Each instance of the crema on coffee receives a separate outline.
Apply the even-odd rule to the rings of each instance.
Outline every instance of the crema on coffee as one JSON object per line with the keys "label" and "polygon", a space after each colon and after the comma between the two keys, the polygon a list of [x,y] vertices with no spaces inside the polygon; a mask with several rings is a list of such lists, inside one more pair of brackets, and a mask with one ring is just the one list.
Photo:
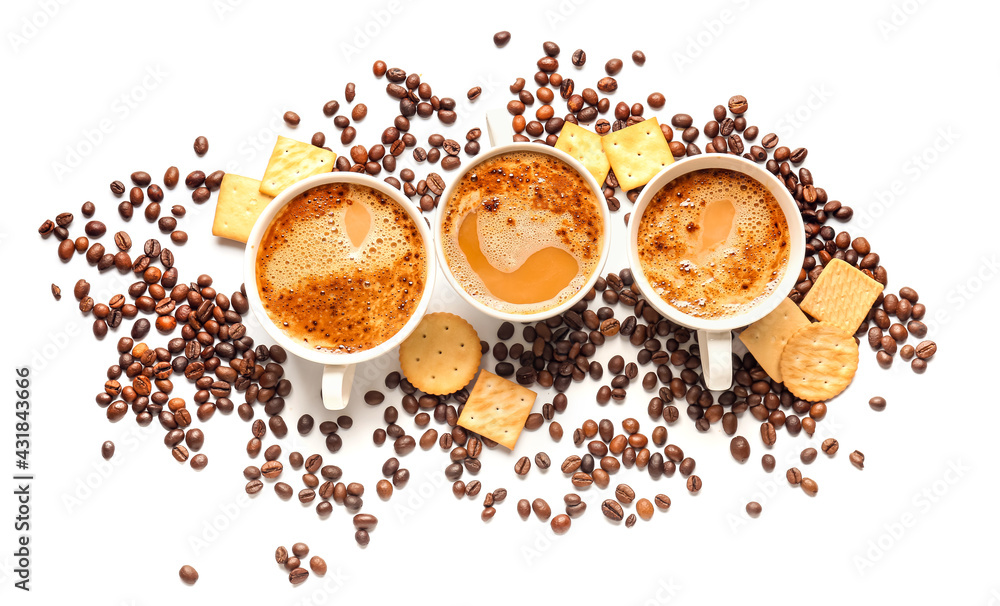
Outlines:
{"label": "crema on coffee", "polygon": [[681,312],[700,318],[720,318],[743,313],[770,295],[781,280],[789,260],[790,241],[787,221],[777,200],[763,184],[740,172],[724,169],[705,169],[690,172],[671,181],[653,196],[643,214],[638,229],[637,253],[643,273],[658,296]]}
{"label": "crema on coffee", "polygon": [[554,308],[579,292],[598,268],[604,243],[604,226],[598,200],[585,179],[571,166],[549,154],[524,151],[499,154],[473,167],[463,175],[443,208],[442,246],[446,263],[463,290],[488,307],[502,312],[530,314]]}
{"label": "crema on coffee", "polygon": [[351,353],[374,348],[392,337],[408,322],[424,293],[428,268],[425,242],[410,215],[392,199],[371,188],[358,184],[334,183],[318,186],[297,196],[278,212],[262,237],[257,253],[256,274],[257,286],[263,306],[270,319],[295,341],[309,348],[332,352]]}

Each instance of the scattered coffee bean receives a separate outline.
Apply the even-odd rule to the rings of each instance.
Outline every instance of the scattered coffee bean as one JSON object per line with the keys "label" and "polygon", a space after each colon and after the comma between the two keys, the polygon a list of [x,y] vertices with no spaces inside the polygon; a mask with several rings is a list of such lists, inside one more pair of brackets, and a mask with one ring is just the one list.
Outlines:
{"label": "scattered coffee bean", "polygon": [[179,573],[180,579],[185,583],[189,585],[195,584],[199,578],[199,574],[191,565],[185,565],[180,568]]}

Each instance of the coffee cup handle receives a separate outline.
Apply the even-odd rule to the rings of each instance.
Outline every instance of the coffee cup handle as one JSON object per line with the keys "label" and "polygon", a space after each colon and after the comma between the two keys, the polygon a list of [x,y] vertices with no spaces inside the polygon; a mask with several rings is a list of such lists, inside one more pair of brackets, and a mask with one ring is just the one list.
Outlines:
{"label": "coffee cup handle", "polygon": [[328,410],[335,411],[344,409],[348,404],[355,371],[355,365],[328,365],[324,367],[321,388],[321,394],[324,407]]}
{"label": "coffee cup handle", "polygon": [[707,389],[714,391],[722,391],[730,388],[733,380],[732,351],[732,331],[711,331],[699,330],[697,334],[704,378]]}
{"label": "coffee cup handle", "polygon": [[487,111],[485,115],[486,119],[488,136],[491,147],[495,147],[512,142],[514,133],[511,116],[505,107]]}

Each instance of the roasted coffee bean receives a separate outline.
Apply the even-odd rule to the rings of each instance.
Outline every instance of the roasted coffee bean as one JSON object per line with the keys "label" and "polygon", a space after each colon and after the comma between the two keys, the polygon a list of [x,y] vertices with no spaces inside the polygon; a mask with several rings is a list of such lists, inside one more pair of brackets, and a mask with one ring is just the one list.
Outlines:
{"label": "roasted coffee bean", "polygon": [[180,568],[179,573],[180,578],[185,584],[192,585],[198,581],[199,575],[197,571],[190,565],[185,565]]}
{"label": "roasted coffee bean", "polygon": [[501,31],[494,34],[493,39],[494,44],[498,47],[502,47],[506,45],[510,40],[511,36],[510,32],[506,31]]}
{"label": "roasted coffee bean", "polygon": [[611,93],[617,90],[618,86],[617,81],[612,77],[603,77],[598,81],[597,86],[599,91],[607,93]]}
{"label": "roasted coffee bean", "polygon": [[625,515],[620,504],[616,501],[612,499],[607,499],[602,504],[602,512],[606,518],[616,522],[621,521]]}
{"label": "roasted coffee bean", "polygon": [[833,456],[839,449],[839,443],[836,439],[832,438],[828,438],[823,441],[821,447],[823,452],[828,455]]}
{"label": "roasted coffee bean", "polygon": [[736,436],[731,440],[730,451],[734,459],[743,464],[749,457],[750,453],[750,447],[748,441],[742,436]]}
{"label": "roasted coffee bean", "polygon": [[746,112],[748,107],[747,99],[741,95],[735,95],[728,100],[728,107],[731,112],[735,114],[742,114]]}
{"label": "roasted coffee bean", "polygon": [[815,461],[818,453],[816,449],[811,447],[803,450],[800,454],[800,460],[805,464],[810,464]]}
{"label": "roasted coffee bean", "polygon": [[764,422],[761,426],[760,431],[762,440],[766,446],[772,446],[776,440],[775,426],[769,422]]}
{"label": "roasted coffee bean", "polygon": [[922,341],[916,346],[915,350],[916,358],[922,361],[927,360],[934,356],[937,350],[936,342],[932,341]]}

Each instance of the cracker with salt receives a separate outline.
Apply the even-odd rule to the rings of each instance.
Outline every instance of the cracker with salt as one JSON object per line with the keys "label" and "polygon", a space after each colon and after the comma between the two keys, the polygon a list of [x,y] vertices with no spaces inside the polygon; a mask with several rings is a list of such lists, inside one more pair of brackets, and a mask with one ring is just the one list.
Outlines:
{"label": "cracker with salt", "polygon": [[261,181],[227,172],[222,180],[218,195],[212,231],[213,235],[245,243],[247,242],[251,230],[258,217],[273,197],[259,191]]}
{"label": "cracker with salt", "polygon": [[602,137],[602,146],[623,192],[644,185],[660,171],[674,161],[669,145],[664,136],[656,119],[651,118]]}
{"label": "cracker with salt", "polygon": [[815,322],[799,330],[788,339],[781,356],[780,367],[785,388],[800,399],[813,402],[827,400],[839,394],[851,383],[858,367],[859,349],[853,336],[840,327],[826,322]]}
{"label": "cracker with salt", "polygon": [[594,177],[598,184],[603,184],[610,168],[610,163],[603,149],[601,136],[570,122],[565,122],[556,143],[555,147],[565,152],[581,162]]}
{"label": "cracker with salt", "polygon": [[769,376],[777,382],[783,381],[779,363],[783,349],[791,336],[802,328],[809,325],[810,321],[792,300],[785,298],[772,312],[747,327],[738,337]]}
{"label": "cracker with salt", "polygon": [[494,441],[512,450],[536,399],[536,393],[532,390],[500,377],[484,369],[480,374],[458,420],[459,425]]}
{"label": "cracker with salt", "polygon": [[275,196],[288,186],[309,176],[332,171],[336,157],[335,153],[313,145],[288,138],[279,135],[261,182],[260,191],[265,194]]}
{"label": "cracker with salt", "polygon": [[839,259],[832,259],[824,268],[811,288],[800,304],[801,309],[818,320],[836,325],[853,335],[857,330],[884,287],[851,265]]}
{"label": "cracker with salt", "polygon": [[474,328],[461,317],[448,313],[440,312],[426,315],[414,331],[398,348],[402,372],[409,382],[425,393],[436,395],[450,394],[463,388],[471,381],[479,367],[482,353],[480,340]]}

